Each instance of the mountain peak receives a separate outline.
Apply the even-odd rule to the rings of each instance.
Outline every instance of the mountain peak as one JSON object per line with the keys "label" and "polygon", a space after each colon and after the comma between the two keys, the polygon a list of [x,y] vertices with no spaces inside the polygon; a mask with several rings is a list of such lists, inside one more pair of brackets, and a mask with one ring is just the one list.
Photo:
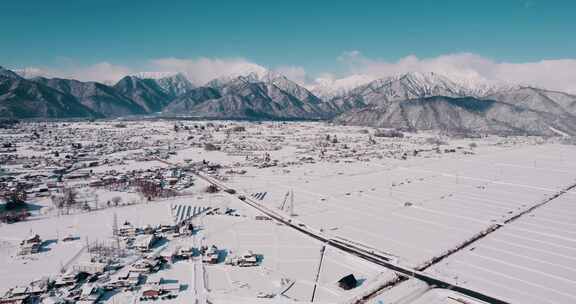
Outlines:
{"label": "mountain peak", "polygon": [[0,77],[4,77],[14,79],[21,79],[23,78],[16,73],[11,70],[5,68],[1,66],[0,67]]}
{"label": "mountain peak", "polygon": [[317,96],[327,101],[344,95],[356,88],[363,85],[375,80],[376,79],[372,76],[364,74],[353,74],[353,75],[342,78],[335,79],[330,77],[328,78],[319,78],[315,79],[315,85],[310,86],[309,89]]}
{"label": "mountain peak", "polygon": [[157,72],[146,71],[142,72],[138,72],[128,76],[135,76],[141,79],[157,79],[174,76],[179,73],[177,72]]}
{"label": "mountain peak", "polygon": [[215,78],[206,83],[205,86],[216,88],[218,88],[235,81],[252,82],[260,82],[261,80],[268,71],[267,69],[263,68],[255,69],[246,71],[234,72],[230,73],[226,75]]}
{"label": "mountain peak", "polygon": [[434,96],[443,96],[454,97],[465,96],[466,89],[462,86],[452,81],[446,77],[432,72],[411,72],[394,76],[378,79],[356,88],[350,91],[349,96],[343,96],[343,98],[351,98],[356,99],[361,98],[363,102],[367,104],[380,105],[386,104],[390,102],[418,98]]}
{"label": "mountain peak", "polygon": [[155,82],[165,91],[170,95],[175,97],[183,94],[188,92],[196,87],[183,73],[176,73],[176,74],[158,79],[155,79]]}

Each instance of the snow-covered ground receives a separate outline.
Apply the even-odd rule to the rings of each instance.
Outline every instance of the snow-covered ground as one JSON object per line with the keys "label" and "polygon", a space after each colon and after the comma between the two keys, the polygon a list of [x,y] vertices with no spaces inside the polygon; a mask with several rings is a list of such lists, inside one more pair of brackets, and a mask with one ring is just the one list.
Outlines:
{"label": "snow-covered ground", "polygon": [[[238,199],[237,195],[204,192],[209,183],[198,178],[177,197],[156,199],[149,202],[135,192],[88,186],[90,182],[101,178],[148,170],[166,173],[169,167],[205,162],[223,166],[212,176],[264,205],[335,239],[340,239],[385,255],[402,267],[418,269],[436,277],[513,303],[574,303],[576,299],[576,207],[576,191],[572,190],[511,222],[506,221],[576,183],[576,146],[564,145],[553,139],[529,138],[505,138],[451,139],[432,133],[408,134],[403,138],[373,138],[374,130],[317,123],[265,123],[209,122],[183,122],[190,130],[175,132],[173,122],[152,121],[144,123],[129,122],[118,130],[113,123],[71,123],[61,128],[60,138],[73,133],[85,146],[96,143],[93,158],[106,161],[91,167],[91,179],[69,180],[64,183],[77,187],[80,197],[90,202],[91,211],[57,212],[49,197],[33,197],[34,210],[28,220],[12,224],[0,224],[0,295],[10,288],[46,277],[52,277],[86,259],[86,245],[96,242],[111,243],[114,217],[119,224],[129,222],[138,227],[174,224],[172,205],[233,209],[235,215],[206,215],[193,220],[200,230],[194,237],[168,238],[158,251],[169,252],[183,246],[215,245],[231,258],[250,251],[262,257],[258,267],[239,267],[220,263],[215,265],[203,264],[198,260],[176,261],[147,279],[176,281],[185,286],[176,299],[163,301],[167,303],[185,303],[194,299],[220,303],[280,303],[291,301],[329,303],[352,303],[398,277],[393,271],[332,247],[275,221],[256,219],[261,213]],[[430,287],[422,281],[408,279],[367,299],[371,303],[481,303],[462,294]],[[43,146],[49,139],[20,140],[18,153],[27,161],[6,163],[2,168],[22,175],[43,172],[41,162],[62,161],[62,156],[54,158],[52,149],[70,154],[67,142],[53,147]],[[41,253],[17,257],[18,243],[33,232],[46,242]],[[497,225],[502,227],[433,265],[432,261]],[[104,298],[109,302],[138,302],[139,292],[120,292]],[[359,287],[346,291],[338,286],[338,280],[351,273],[360,281]],[[204,143],[215,143],[220,151],[206,151]],[[118,208],[107,204],[117,196],[122,202]],[[80,238],[70,242],[61,241],[67,234]],[[246,131],[230,132],[231,126],[244,126]],[[15,134],[2,134],[3,138],[15,138]],[[171,152],[168,156],[156,151],[163,149]]]}
{"label": "snow-covered ground", "polygon": [[513,303],[573,303],[576,299],[576,204],[576,193],[571,192],[552,201],[548,204],[498,230],[490,235],[433,267],[430,271],[456,283],[494,294]]}

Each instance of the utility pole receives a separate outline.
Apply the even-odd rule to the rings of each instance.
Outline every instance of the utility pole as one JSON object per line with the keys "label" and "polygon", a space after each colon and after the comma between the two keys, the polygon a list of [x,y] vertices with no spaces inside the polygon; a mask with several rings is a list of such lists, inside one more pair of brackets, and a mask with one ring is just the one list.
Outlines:
{"label": "utility pole", "polygon": [[292,217],[296,215],[294,212],[294,196],[292,188],[290,191],[291,196],[290,194],[290,216],[292,216]]}
{"label": "utility pole", "polygon": [[117,237],[118,235],[118,228],[117,215],[115,212],[113,215],[113,236]]}
{"label": "utility pole", "polygon": [[324,244],[320,251],[320,258],[316,274],[314,282],[314,286],[311,298],[311,302],[314,302],[316,291],[322,268],[322,265],[324,257],[326,246],[326,244]]}
{"label": "utility pole", "polygon": [[281,204],[279,209],[282,211],[284,211],[285,206],[287,201],[290,194],[290,190],[289,192],[288,190],[284,197],[282,204]]}

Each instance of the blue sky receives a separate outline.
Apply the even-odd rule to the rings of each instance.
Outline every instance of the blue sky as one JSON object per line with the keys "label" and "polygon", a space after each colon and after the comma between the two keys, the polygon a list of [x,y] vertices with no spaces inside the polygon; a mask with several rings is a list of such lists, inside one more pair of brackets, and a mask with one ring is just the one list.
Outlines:
{"label": "blue sky", "polygon": [[16,68],[32,67],[53,68],[87,66],[104,62],[132,69],[150,69],[150,61],[163,58],[195,59],[200,58],[241,58],[269,68],[286,67],[303,67],[308,75],[331,73],[342,75],[349,72],[350,68],[341,58],[347,52],[356,51],[364,57],[387,62],[396,62],[410,55],[423,59],[452,54],[471,53],[496,62],[519,63],[572,58],[576,57],[576,1],[511,0],[455,1],[296,1],[145,1],[29,0],[25,1],[4,1],[0,6],[0,65]]}

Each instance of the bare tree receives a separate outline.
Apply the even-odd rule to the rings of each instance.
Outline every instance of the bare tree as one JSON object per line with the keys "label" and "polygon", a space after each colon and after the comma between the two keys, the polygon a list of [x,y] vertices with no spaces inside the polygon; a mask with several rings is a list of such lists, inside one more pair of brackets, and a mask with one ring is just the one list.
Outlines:
{"label": "bare tree", "polygon": [[21,209],[25,207],[26,205],[27,195],[25,191],[22,187],[16,187],[18,188],[3,193],[1,198],[5,201],[5,209],[8,210],[12,210]]}
{"label": "bare tree", "polygon": [[216,185],[212,184],[210,184],[210,185],[206,187],[205,192],[208,193],[215,193],[219,191],[218,187]]}
{"label": "bare tree", "polygon": [[211,143],[205,143],[204,148],[207,151],[216,151],[220,150],[220,147],[217,146]]}
{"label": "bare tree", "polygon": [[119,196],[116,196],[111,199],[113,200],[111,200],[114,205],[114,206],[118,206],[119,204],[122,200],[123,199]]}
{"label": "bare tree", "polygon": [[75,189],[67,187],[61,189],[61,194],[52,195],[51,200],[54,206],[59,210],[66,209],[66,214],[70,214],[69,213],[70,208],[74,207],[78,204],[77,197],[77,193]]}
{"label": "bare tree", "polygon": [[77,191],[73,188],[64,188],[63,191],[64,203],[67,208],[73,207],[74,206],[78,203],[77,198],[78,194]]}
{"label": "bare tree", "polygon": [[153,199],[161,196],[164,195],[162,187],[159,183],[141,179],[136,182],[136,190],[142,197],[148,201],[154,200]]}

